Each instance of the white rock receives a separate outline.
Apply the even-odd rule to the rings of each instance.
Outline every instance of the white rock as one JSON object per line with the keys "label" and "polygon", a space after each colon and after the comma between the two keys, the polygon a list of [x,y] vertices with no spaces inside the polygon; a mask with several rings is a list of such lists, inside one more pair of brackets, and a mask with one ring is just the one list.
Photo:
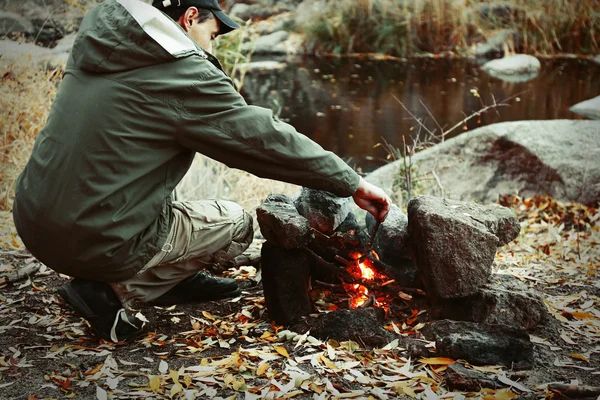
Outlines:
{"label": "white rock", "polygon": [[280,70],[286,67],[286,63],[275,61],[256,61],[258,62],[253,62],[241,64],[238,66],[242,69],[244,69],[248,72],[256,72],[269,71]]}
{"label": "white rock", "polygon": [[522,54],[515,55],[493,60],[486,63],[482,66],[482,69],[489,74],[499,79],[515,82],[522,82],[530,80],[536,77],[541,68],[541,64],[539,60],[533,56]]}
{"label": "white rock", "polygon": [[571,107],[570,111],[583,116],[587,118],[596,120],[600,120],[600,96],[581,102]]}
{"label": "white rock", "polygon": [[[576,120],[550,120],[546,121],[521,121],[498,123],[478,128],[417,153],[412,159],[420,176],[435,172],[439,180],[421,181],[420,193],[446,197],[453,199],[486,202],[496,202],[499,195],[517,193],[523,196],[548,193],[560,200],[571,200],[591,204],[600,202],[600,150],[598,143],[600,136],[600,121]],[[366,179],[391,193],[400,173],[403,159],[377,169]]]}
{"label": "white rock", "polygon": [[240,15],[244,15],[248,10],[251,7],[247,4],[241,3],[237,3],[235,4],[234,4],[229,12],[229,15],[233,17],[238,17],[238,19]]}

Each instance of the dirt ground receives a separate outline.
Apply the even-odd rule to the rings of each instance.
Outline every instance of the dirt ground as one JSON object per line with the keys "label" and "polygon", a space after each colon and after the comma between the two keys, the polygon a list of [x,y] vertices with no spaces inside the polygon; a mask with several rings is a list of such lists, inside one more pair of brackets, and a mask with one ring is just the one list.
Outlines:
{"label": "dirt ground", "polygon": [[[468,393],[449,390],[444,380],[449,359],[429,359],[411,360],[403,349],[393,342],[381,349],[368,349],[355,342],[321,341],[304,332],[286,332],[270,323],[265,308],[259,272],[250,266],[229,270],[224,274],[238,278],[244,288],[242,297],[216,302],[168,307],[148,307],[140,310],[149,321],[147,333],[128,343],[108,343],[94,337],[83,319],[76,316],[56,294],[56,289],[68,279],[42,266],[24,249],[10,248],[11,240],[2,242],[0,253],[0,279],[17,270],[41,267],[33,275],[17,281],[0,284],[0,399],[38,399],[219,398],[242,399],[269,398],[366,398],[380,399],[403,398],[562,398],[546,386],[553,382],[600,386],[600,283],[598,278],[600,254],[599,212],[592,208],[539,198],[535,200],[516,199],[512,205],[522,221],[522,232],[518,239],[498,251],[496,262],[498,268],[536,289],[544,298],[551,316],[549,324],[530,333],[535,347],[535,367],[527,371],[514,371],[498,366],[467,366],[514,382],[513,386]],[[399,336],[415,335],[429,316],[418,301],[413,303],[414,313],[403,318],[395,316],[387,320],[384,327]],[[322,312],[333,308],[325,296],[315,302]]]}

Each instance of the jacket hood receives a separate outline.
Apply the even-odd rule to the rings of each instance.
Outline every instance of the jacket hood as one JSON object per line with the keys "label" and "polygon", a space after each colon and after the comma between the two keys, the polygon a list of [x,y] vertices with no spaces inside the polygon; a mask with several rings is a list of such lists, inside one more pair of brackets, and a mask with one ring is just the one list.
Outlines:
{"label": "jacket hood", "polygon": [[83,20],[72,50],[69,63],[85,71],[100,73],[111,73],[140,68],[165,62],[195,54],[205,55],[204,51],[192,40],[178,24],[153,6],[138,0],[107,0],[88,13]]}

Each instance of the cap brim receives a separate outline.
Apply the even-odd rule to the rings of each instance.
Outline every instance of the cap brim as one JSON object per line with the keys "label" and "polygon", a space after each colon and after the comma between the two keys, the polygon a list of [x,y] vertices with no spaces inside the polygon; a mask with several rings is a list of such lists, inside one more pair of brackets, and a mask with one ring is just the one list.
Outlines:
{"label": "cap brim", "polygon": [[220,22],[220,28],[219,35],[225,34],[235,29],[240,28],[240,25],[235,22],[229,17],[221,10],[217,11],[213,10],[213,13]]}

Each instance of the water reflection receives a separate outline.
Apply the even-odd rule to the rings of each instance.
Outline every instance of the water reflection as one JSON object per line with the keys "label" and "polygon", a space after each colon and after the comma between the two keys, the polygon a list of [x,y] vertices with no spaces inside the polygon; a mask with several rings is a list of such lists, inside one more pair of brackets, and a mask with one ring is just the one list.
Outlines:
{"label": "water reflection", "polygon": [[[447,137],[451,137],[470,129],[497,122],[519,120],[581,118],[567,110],[573,105],[581,101],[600,95],[600,66],[589,61],[577,60],[542,61],[542,71],[536,79],[522,83],[509,83],[490,77],[475,64],[464,60],[432,59],[414,60],[409,63],[304,58],[291,60],[285,69],[273,72],[254,72],[246,76],[243,93],[249,103],[270,107],[300,131],[365,171],[371,170],[385,163],[385,150],[373,147],[384,139],[394,146],[402,146],[402,135],[409,143],[413,134],[420,133],[423,138],[425,132],[410,114],[422,120],[427,129],[438,132],[449,129],[464,118],[488,105],[513,97],[508,102],[509,106],[495,108],[461,126]],[[398,99],[404,104],[410,113],[399,104]]]}

